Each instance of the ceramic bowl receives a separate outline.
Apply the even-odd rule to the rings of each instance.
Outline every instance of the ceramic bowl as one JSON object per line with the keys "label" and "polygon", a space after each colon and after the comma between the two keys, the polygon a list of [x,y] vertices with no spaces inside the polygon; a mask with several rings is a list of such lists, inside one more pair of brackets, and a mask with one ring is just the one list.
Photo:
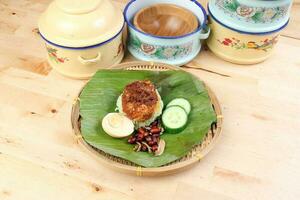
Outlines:
{"label": "ceramic bowl", "polygon": [[89,78],[98,70],[102,68],[108,68],[113,65],[121,62],[124,54],[122,36],[122,32],[125,22],[122,12],[113,6],[109,0],[89,0],[88,4],[85,0],[54,0],[40,18],[39,23],[39,30],[41,37],[45,40],[49,64],[57,71],[62,74],[69,77],[81,79]]}
{"label": "ceramic bowl", "polygon": [[158,36],[179,36],[188,34],[194,31],[198,28],[198,19],[193,13],[188,10],[178,6],[171,4],[158,4],[142,9],[137,13],[135,14],[134,21],[134,26],[141,31],[150,34]]}
{"label": "ceramic bowl", "polygon": [[[133,56],[140,60],[158,62],[180,66],[189,62],[199,54],[201,47],[201,40],[205,39],[209,36],[209,31],[204,32],[204,27],[206,26],[207,16],[204,8],[197,1],[185,0],[153,0],[149,1],[141,0],[131,0],[126,6],[124,11],[125,21],[127,22],[129,35],[128,40],[128,49]],[[141,9],[158,4],[171,4],[185,8],[194,14],[197,18],[199,22],[199,25],[195,31],[181,36],[157,36],[143,32],[133,25],[133,21],[135,14],[139,12]]]}
{"label": "ceramic bowl", "polygon": [[259,32],[253,33],[237,30],[227,26],[214,16],[214,14],[210,11],[210,7],[208,7],[209,15],[209,25],[211,29],[211,34],[207,42],[209,49],[215,54],[221,58],[227,61],[238,64],[253,64],[261,62],[267,59],[271,54],[271,53],[279,39],[280,31],[288,24],[288,20],[283,26],[275,30],[268,32]]}
{"label": "ceramic bowl", "polygon": [[278,29],[286,24],[290,16],[290,12],[292,4],[292,0],[209,0],[209,6],[211,11],[217,19],[221,19],[222,23],[228,26],[238,30],[243,30],[247,32],[263,32],[267,32],[272,31]]}

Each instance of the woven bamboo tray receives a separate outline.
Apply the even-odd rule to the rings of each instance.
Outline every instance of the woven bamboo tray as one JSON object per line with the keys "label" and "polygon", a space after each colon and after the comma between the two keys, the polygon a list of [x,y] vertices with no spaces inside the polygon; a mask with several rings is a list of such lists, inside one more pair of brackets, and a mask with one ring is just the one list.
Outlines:
{"label": "woven bamboo tray", "polygon": [[[217,99],[213,92],[206,86],[211,100],[212,105],[216,113],[217,117],[217,121],[211,124],[211,128],[203,140],[201,144],[194,146],[190,152],[185,156],[164,166],[153,168],[144,168],[124,159],[113,156],[93,147],[86,142],[83,138],[80,129],[80,119],[81,119],[79,110],[80,110],[79,97],[82,90],[80,92],[77,99],[75,101],[72,109],[71,120],[73,130],[74,130],[76,142],[84,148],[90,154],[100,161],[100,162],[109,167],[118,171],[138,176],[159,176],[173,174],[184,170],[189,168],[200,161],[203,157],[207,155],[214,146],[221,133],[221,127],[223,120],[221,108]],[[183,70],[179,68],[169,65],[157,63],[143,62],[130,62],[128,63],[124,63],[113,67],[114,69],[135,70],[150,70],[155,71],[178,70]]]}

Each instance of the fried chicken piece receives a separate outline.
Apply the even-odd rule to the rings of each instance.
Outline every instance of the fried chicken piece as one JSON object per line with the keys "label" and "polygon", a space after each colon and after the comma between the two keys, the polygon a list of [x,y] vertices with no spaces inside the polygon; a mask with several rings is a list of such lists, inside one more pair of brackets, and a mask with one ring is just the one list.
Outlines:
{"label": "fried chicken piece", "polygon": [[158,103],[158,98],[155,87],[151,81],[147,80],[143,81],[136,81],[132,83],[131,83],[125,87],[122,97],[122,103],[123,111],[130,119],[138,122],[142,122],[147,120],[151,118],[155,111],[156,104]]}

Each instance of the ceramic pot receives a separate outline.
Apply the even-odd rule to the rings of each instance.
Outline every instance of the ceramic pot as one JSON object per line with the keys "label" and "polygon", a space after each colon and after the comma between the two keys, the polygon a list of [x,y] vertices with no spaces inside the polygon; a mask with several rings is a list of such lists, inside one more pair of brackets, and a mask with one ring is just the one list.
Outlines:
{"label": "ceramic pot", "polygon": [[74,78],[82,79],[91,77],[96,71],[102,68],[108,68],[113,65],[120,63],[124,55],[122,36],[122,32],[124,25],[124,18],[121,11],[115,8],[109,0],[56,0],[51,3],[47,9],[42,15],[39,21],[39,29],[41,37],[45,40],[49,63],[58,72],[66,76]]}
{"label": "ceramic pot", "polygon": [[279,38],[280,32],[288,23],[288,21],[283,25],[277,29],[267,32],[249,32],[238,30],[223,24],[221,20],[216,18],[210,9],[210,6],[208,6],[209,16],[209,25],[211,29],[211,35],[207,41],[207,45],[212,52],[221,58],[227,61],[238,64],[253,64],[261,62],[267,59],[271,54]]}
{"label": "ceramic pot", "polygon": [[[125,20],[128,26],[128,31],[129,35],[128,40],[128,49],[133,56],[140,60],[158,62],[179,66],[183,65],[189,62],[198,55],[201,49],[201,40],[206,39],[209,35],[209,30],[203,30],[206,25],[207,17],[205,10],[197,1],[185,0],[153,0],[149,1],[141,0],[132,0],[126,5],[124,12]],[[165,3],[180,6],[192,12],[198,19],[200,24],[196,30],[188,34],[180,36],[158,36],[145,33],[136,28],[133,24],[133,19],[136,13],[142,9],[146,7],[151,6],[157,4],[167,4]]]}
{"label": "ceramic pot", "polygon": [[288,20],[290,16],[290,12],[292,4],[292,0],[210,0],[209,3],[210,10],[213,14],[215,18],[220,19],[223,24],[237,30],[242,30],[248,32],[268,32],[276,30],[285,25]]}

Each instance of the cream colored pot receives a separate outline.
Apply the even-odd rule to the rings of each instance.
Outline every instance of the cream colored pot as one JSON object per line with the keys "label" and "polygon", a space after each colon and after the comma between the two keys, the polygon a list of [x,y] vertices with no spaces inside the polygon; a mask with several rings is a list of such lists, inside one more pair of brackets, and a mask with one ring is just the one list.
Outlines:
{"label": "cream colored pot", "polygon": [[265,60],[270,57],[273,50],[278,41],[281,30],[288,24],[288,20],[285,24],[278,28],[268,32],[250,32],[238,30],[228,26],[220,21],[223,19],[217,19],[211,11],[209,6],[208,8],[209,14],[209,25],[211,29],[211,34],[207,41],[208,46],[212,52],[221,58],[227,61],[238,64],[253,64],[261,62]]}
{"label": "cream colored pot", "polygon": [[109,0],[56,0],[51,3],[46,11],[42,15],[39,21],[39,30],[42,37],[45,41],[48,55],[48,60],[51,66],[60,73],[69,77],[82,79],[91,77],[98,69],[107,68],[115,64],[120,63],[124,55],[122,37],[122,32],[124,25],[124,19],[121,11],[115,8]]}

